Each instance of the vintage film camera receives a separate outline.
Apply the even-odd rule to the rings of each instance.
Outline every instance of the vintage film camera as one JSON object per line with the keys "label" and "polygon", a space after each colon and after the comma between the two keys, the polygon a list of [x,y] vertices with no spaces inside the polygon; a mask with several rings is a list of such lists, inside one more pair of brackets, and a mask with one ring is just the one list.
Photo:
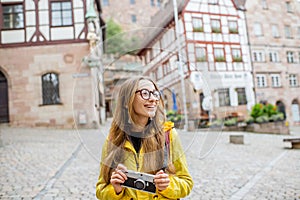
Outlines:
{"label": "vintage film camera", "polygon": [[150,193],[155,193],[156,191],[156,187],[154,183],[154,175],[145,173],[137,172],[129,170],[128,170],[124,173],[127,175],[127,179],[122,185],[122,186],[127,187],[138,190],[141,190]]}

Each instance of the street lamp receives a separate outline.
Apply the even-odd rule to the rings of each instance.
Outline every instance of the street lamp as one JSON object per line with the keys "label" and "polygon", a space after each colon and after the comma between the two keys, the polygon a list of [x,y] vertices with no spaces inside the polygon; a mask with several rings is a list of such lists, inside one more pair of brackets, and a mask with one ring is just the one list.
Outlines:
{"label": "street lamp", "polygon": [[178,16],[177,1],[175,0],[173,0],[174,16],[175,21],[176,37],[176,44],[178,52],[179,61],[178,64],[178,70],[180,74],[181,83],[182,93],[183,102],[184,114],[185,123],[184,126],[184,130],[187,130],[188,124],[188,118],[186,104],[186,97],[184,79],[184,73],[182,65],[183,61],[182,63],[181,52],[180,41],[179,36],[180,38],[179,32],[180,34],[180,28],[178,22]]}

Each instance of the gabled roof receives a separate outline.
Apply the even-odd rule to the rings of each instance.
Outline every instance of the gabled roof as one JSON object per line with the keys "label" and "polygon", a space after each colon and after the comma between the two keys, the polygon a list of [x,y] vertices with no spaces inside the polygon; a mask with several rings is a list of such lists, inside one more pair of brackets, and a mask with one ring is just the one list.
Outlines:
{"label": "gabled roof", "polygon": [[240,9],[244,9],[245,7],[246,0],[233,0],[233,1],[236,6],[236,8]]}
{"label": "gabled roof", "polygon": [[[163,8],[162,8],[153,16],[149,25],[147,28],[145,28],[144,38],[140,45],[140,49],[137,53],[138,55],[142,53],[144,48],[148,48],[147,47],[150,43],[157,35],[163,31],[163,29],[167,27],[169,23],[171,23],[174,19],[174,13],[173,0],[169,0],[165,5]],[[235,5],[235,8],[244,10],[245,9],[244,5],[245,7],[246,0],[232,0]],[[181,13],[186,4],[190,1],[188,0],[181,0],[179,3],[178,0],[177,0],[178,4],[177,5],[178,9],[178,13]]]}

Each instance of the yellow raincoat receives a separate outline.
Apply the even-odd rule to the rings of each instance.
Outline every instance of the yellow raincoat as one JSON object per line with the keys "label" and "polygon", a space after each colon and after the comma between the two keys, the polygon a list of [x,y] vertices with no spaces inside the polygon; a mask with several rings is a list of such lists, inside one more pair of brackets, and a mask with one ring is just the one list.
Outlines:
{"label": "yellow raincoat", "polygon": [[[177,199],[182,198],[186,196],[191,192],[193,185],[193,181],[188,171],[186,160],[181,144],[179,139],[178,134],[175,129],[172,129],[174,123],[166,122],[165,124],[164,131],[170,130],[170,157],[175,167],[176,171],[176,175],[169,175],[170,183],[167,189],[162,191],[156,191],[156,194],[153,194],[128,188],[124,188],[122,192],[117,195],[114,190],[113,186],[111,184],[107,185],[102,191],[101,188],[106,184],[101,174],[96,185],[96,195],[98,199],[103,200],[121,199],[122,200],[150,200],[154,199],[158,200],[169,199]],[[128,151],[128,159],[123,163],[127,168],[131,170],[140,171],[140,167],[136,169],[137,164],[135,159],[138,158],[139,166],[142,166],[143,160],[143,148],[142,146],[140,152],[138,155],[130,142],[126,140],[125,147]],[[107,140],[103,148],[102,156],[106,155],[105,149],[106,151]]]}

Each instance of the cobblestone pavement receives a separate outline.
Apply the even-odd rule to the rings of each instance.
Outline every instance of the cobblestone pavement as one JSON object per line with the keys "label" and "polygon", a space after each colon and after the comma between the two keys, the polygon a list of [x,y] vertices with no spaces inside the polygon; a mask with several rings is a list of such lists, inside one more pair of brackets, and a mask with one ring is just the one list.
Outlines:
{"label": "cobblestone pavement", "polygon": [[[300,199],[300,150],[290,149],[290,145],[283,142],[283,138],[300,136],[300,128],[293,128],[289,136],[240,132],[230,132],[198,130],[194,132],[186,132],[178,129],[184,147],[190,171],[195,183],[193,190],[186,200],[211,199],[250,199],[285,199],[289,200]],[[108,132],[109,121],[106,126],[102,126],[98,129],[88,130],[71,130],[16,128],[0,125],[0,199],[43,199],[47,200],[58,199],[95,199],[95,185],[99,172],[99,163],[102,144]],[[244,144],[239,145],[229,143],[229,137],[233,134],[244,134]]]}

